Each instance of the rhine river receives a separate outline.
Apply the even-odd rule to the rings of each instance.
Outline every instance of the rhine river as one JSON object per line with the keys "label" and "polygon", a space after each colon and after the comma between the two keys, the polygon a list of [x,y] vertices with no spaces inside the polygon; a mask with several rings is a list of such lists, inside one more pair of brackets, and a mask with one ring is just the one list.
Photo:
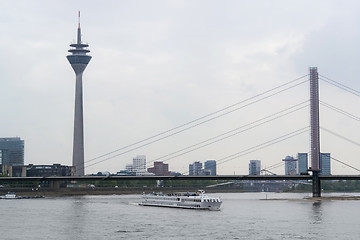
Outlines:
{"label": "rhine river", "polygon": [[1,221],[0,226],[0,235],[2,240],[29,239],[45,239],[49,240],[74,239],[78,240],[95,239],[237,239],[360,239],[360,201],[324,200],[317,202],[302,199],[310,194],[274,193],[221,193],[212,195],[220,196],[223,203],[220,211],[208,211],[164,208],[139,206],[135,204],[140,195],[115,195],[47,198],[39,199],[0,200]]}

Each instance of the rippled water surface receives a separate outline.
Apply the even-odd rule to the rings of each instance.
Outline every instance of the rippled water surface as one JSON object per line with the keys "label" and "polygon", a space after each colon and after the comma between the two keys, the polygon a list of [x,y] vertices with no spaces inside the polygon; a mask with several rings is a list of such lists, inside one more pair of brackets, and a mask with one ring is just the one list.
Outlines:
{"label": "rippled water surface", "polygon": [[78,240],[87,239],[360,239],[360,201],[334,201],[324,200],[320,202],[307,201],[301,200],[309,194],[261,193],[222,193],[220,194],[213,194],[221,197],[223,201],[221,211],[206,211],[139,206],[135,204],[140,195],[92,196],[10,200],[0,200],[1,221],[0,226],[0,239],[74,239]]}

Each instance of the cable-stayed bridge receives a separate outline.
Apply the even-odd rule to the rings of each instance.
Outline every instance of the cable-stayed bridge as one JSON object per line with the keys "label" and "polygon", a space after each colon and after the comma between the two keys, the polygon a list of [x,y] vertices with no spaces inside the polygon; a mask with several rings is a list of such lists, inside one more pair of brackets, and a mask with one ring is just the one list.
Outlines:
{"label": "cable-stayed bridge", "polygon": [[[258,143],[245,149],[221,158],[216,159],[218,166],[257,152],[265,148],[269,148],[278,143],[283,142],[305,133],[310,133],[311,139],[309,154],[311,158],[311,167],[310,171],[313,175],[297,175],[293,176],[285,175],[274,175],[272,170],[276,168],[281,167],[284,163],[276,164],[262,170],[273,175],[250,176],[246,175],[198,176],[185,176],[189,172],[184,172],[182,176],[175,177],[163,176],[115,176],[99,177],[95,176],[73,177],[57,177],[33,178],[31,179],[42,181],[77,180],[88,180],[101,179],[105,180],[124,179],[155,179],[159,180],[166,179],[172,180],[197,179],[240,180],[277,180],[281,179],[286,180],[290,179],[295,180],[312,180],[313,184],[313,192],[314,196],[320,196],[321,189],[320,184],[320,180],[339,179],[360,179],[358,175],[321,176],[319,159],[320,153],[320,130],[321,130],[357,146],[360,146],[357,142],[333,130],[320,126],[319,121],[319,105],[344,116],[356,121],[360,121],[360,118],[353,114],[325,101],[319,99],[318,84],[318,79],[345,92],[360,97],[360,92],[356,90],[329,78],[318,74],[316,68],[310,68],[310,74],[308,74],[261,93],[239,102],[233,104],[173,128],[162,132],[94,158],[90,159],[85,162],[85,168],[99,164],[121,156],[134,151],[170,138],[174,136],[194,129],[205,124],[229,115],[242,109],[250,107],[260,102],[270,100],[275,96],[310,82],[310,99],[301,102],[261,118],[252,121],[241,126],[230,130],[193,144],[187,146],[180,149],[158,157],[147,163],[148,165],[156,161],[168,162],[180,157],[221,142],[269,123],[273,122],[304,109],[310,108],[310,125],[307,124],[302,127],[267,141]],[[332,161],[354,170],[360,173],[360,169],[342,160],[332,157]],[[13,181],[30,180],[29,178],[1,178],[2,181]]]}

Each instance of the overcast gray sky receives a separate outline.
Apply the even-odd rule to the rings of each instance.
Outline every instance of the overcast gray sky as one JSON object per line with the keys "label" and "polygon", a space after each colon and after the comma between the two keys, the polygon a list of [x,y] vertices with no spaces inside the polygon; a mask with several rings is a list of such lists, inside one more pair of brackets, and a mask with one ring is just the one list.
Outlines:
{"label": "overcast gray sky", "polygon": [[[20,136],[25,142],[25,164],[46,164],[59,163],[71,166],[75,75],[66,58],[69,45],[76,37],[77,11],[81,10],[82,39],[90,45],[92,59],[84,75],[85,161],[89,160],[185,123],[253,96],[307,74],[310,66],[318,67],[319,73],[355,89],[360,89],[359,77],[360,5],[359,1],[249,1],[191,0],[141,1],[20,1],[1,0],[0,5],[0,90],[0,137]],[[148,162],[280,111],[309,99],[308,82],[297,87],[210,122],[150,145],[129,152],[86,168],[86,173],[109,171],[113,173],[123,168],[137,155],[146,155]],[[167,160],[172,171],[185,172],[192,161],[218,160],[253,147],[309,125],[308,107],[274,121],[222,141],[181,156]],[[331,152],[333,157],[359,168],[359,122],[321,106],[321,126],[349,139],[340,138],[323,130],[321,134],[323,152]],[[218,166],[218,174],[247,174],[249,159],[261,159],[263,168],[278,163],[286,156],[309,151],[309,133],[304,133],[269,147],[223,163]],[[324,82],[320,82],[320,100],[360,117],[359,98]],[[359,173],[332,161],[332,174]],[[284,174],[284,167],[273,171]],[[105,158],[100,158],[90,163],[95,163]]]}

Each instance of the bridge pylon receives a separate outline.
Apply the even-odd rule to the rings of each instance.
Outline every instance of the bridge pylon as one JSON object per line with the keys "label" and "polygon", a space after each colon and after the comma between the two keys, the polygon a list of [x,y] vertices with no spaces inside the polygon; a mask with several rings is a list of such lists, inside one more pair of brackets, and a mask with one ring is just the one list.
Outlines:
{"label": "bridge pylon", "polygon": [[313,197],[321,197],[321,184],[319,176],[320,174],[320,149],[319,116],[319,95],[318,74],[317,67],[310,67],[310,113],[311,143],[311,151],[310,149],[311,157],[312,184]]}

